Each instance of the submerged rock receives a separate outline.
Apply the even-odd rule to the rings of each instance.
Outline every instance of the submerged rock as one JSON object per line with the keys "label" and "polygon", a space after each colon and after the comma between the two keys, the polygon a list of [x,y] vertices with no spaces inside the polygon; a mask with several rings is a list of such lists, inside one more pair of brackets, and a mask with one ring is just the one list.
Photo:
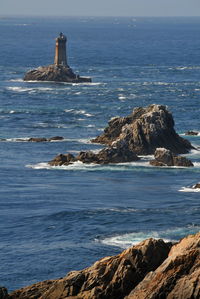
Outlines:
{"label": "submerged rock", "polygon": [[21,141],[36,142],[47,142],[56,141],[60,141],[64,139],[64,137],[59,136],[56,136],[48,138],[44,137],[32,137],[27,140],[21,139],[17,139],[17,141]]}
{"label": "submerged rock", "polygon": [[169,253],[168,257],[155,271],[148,274],[146,276],[138,286],[134,288],[130,295],[125,298],[128,299],[155,299],[159,298],[172,299],[200,299],[200,233],[186,237],[177,244],[173,246]]}
{"label": "submerged rock", "polygon": [[139,155],[144,155],[153,154],[158,147],[162,147],[166,148],[170,150],[176,154],[181,154],[186,153],[190,150],[194,148],[187,140],[182,138],[175,132],[174,127],[174,121],[171,113],[167,110],[165,106],[153,104],[145,108],[140,107],[134,109],[132,114],[126,117],[117,117],[110,120],[106,129],[105,127],[104,133],[96,138],[92,140],[92,142],[105,144],[112,146],[113,144],[117,147],[123,144],[131,151]]}
{"label": "submerged rock", "polygon": [[190,167],[194,166],[192,162],[188,159],[184,157],[174,155],[171,151],[164,148],[157,148],[154,154],[155,160],[150,161],[150,164],[153,166],[175,166]]}
{"label": "submerged rock", "polygon": [[90,267],[83,270],[70,272],[66,277],[53,281],[45,281],[42,283],[38,283],[31,286],[14,292],[10,294],[10,299],[51,299],[66,298],[105,299],[121,299],[128,295],[133,288],[143,279],[148,272],[153,271],[167,258],[171,245],[161,240],[149,239],[124,251],[119,255],[111,257],[106,257],[95,263]]}
{"label": "submerged rock", "polygon": [[53,64],[55,65],[43,66],[38,68],[27,72],[24,77],[24,81],[48,81],[63,82],[74,83],[91,82],[91,78],[85,77],[81,77],[78,75],[74,74],[74,73],[70,67],[61,65],[57,65]]}
{"label": "submerged rock", "polygon": [[191,135],[195,136],[199,134],[199,132],[195,131],[188,131],[184,134],[187,135]]}

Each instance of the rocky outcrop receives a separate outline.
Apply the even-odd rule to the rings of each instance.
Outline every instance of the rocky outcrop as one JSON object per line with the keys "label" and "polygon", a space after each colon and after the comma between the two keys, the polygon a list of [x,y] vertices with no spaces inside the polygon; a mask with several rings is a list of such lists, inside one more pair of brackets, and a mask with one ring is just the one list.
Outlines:
{"label": "rocky outcrop", "polygon": [[143,279],[148,272],[153,271],[167,258],[171,245],[161,240],[149,239],[124,251],[120,254],[116,256],[103,258],[90,267],[81,271],[75,271],[71,272],[64,278],[53,281],[46,281],[42,283],[38,283],[31,286],[14,292],[10,294],[10,299],[62,299],[66,298],[99,299],[121,299],[128,295],[133,288]]}
{"label": "rocky outcrop", "polygon": [[150,163],[150,165],[155,166],[173,166],[190,167],[194,166],[192,162],[188,159],[184,157],[174,155],[171,151],[164,148],[157,148],[154,154],[154,156],[155,160],[151,160]]}
{"label": "rocky outcrop", "polygon": [[139,155],[153,154],[158,147],[162,147],[166,148],[170,150],[175,154],[181,154],[189,152],[193,147],[188,140],[182,138],[175,132],[174,127],[174,121],[172,115],[165,106],[159,105],[151,105],[145,108],[138,107],[134,109],[132,114],[126,117],[117,117],[110,120],[107,127],[102,135],[92,140],[92,142],[104,144],[117,147],[124,145],[131,151]]}
{"label": "rocky outcrop", "polygon": [[[97,154],[91,151],[81,152],[75,157],[73,156],[71,160],[69,160],[69,155],[65,160],[65,155],[57,155],[54,159],[48,163],[53,166],[68,165],[75,161],[80,161],[84,163],[94,163],[98,164],[119,163],[130,162],[139,160],[138,154],[142,155],[155,153],[154,152],[158,146],[164,145],[169,150],[173,151],[173,158],[171,152],[171,162],[166,165],[170,166],[174,165],[179,166],[193,166],[191,162],[185,158],[174,155],[174,153],[185,153],[193,148],[190,142],[180,137],[174,130],[174,122],[171,114],[167,111],[165,106],[155,105],[151,105],[146,108],[136,108],[130,116],[112,119],[109,123],[109,126],[105,129],[104,134],[91,141],[106,144],[109,146],[98,152]],[[151,165],[164,166],[163,161],[154,161]]]}
{"label": "rocky outcrop", "polygon": [[133,290],[130,295],[125,298],[128,299],[158,299],[162,298],[167,299],[200,299],[200,233],[197,234],[189,236],[185,238],[177,244],[173,246],[171,250],[167,259],[153,272],[149,273],[141,283],[135,288]]}
{"label": "rocky outcrop", "polygon": [[87,77],[81,77],[78,75],[74,74],[73,70],[69,67],[66,65],[60,65],[52,64],[54,65],[43,66],[33,70],[29,71],[25,74],[24,81],[48,81],[63,82],[74,83],[91,82],[91,78]]}
{"label": "rocky outcrop", "polygon": [[84,151],[80,152],[75,158],[72,154],[60,154],[55,157],[52,161],[48,162],[49,165],[54,166],[60,166],[64,165],[66,166],[71,164],[76,161],[80,161],[83,163],[105,164],[114,163],[122,163],[127,162],[138,161],[139,157],[132,152],[125,148],[121,148],[109,147],[110,148],[105,148],[101,150],[97,153],[95,153],[91,151]]}

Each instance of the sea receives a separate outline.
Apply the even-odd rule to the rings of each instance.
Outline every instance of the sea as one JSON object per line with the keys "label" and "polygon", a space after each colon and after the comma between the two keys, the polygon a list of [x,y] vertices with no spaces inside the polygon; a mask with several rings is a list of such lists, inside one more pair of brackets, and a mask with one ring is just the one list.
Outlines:
{"label": "sea", "polygon": [[[191,187],[200,180],[200,18],[149,18],[129,17],[125,18],[61,17],[5,17],[0,18],[0,179],[0,285],[7,287],[11,291],[36,282],[65,276],[69,271],[83,269],[103,257],[117,254],[126,248],[148,238],[162,238],[167,241],[175,242],[187,235],[200,231],[200,193]],[[103,146],[99,144],[92,144],[89,140],[101,134],[111,118],[117,116],[125,116],[131,113],[135,107],[144,107],[152,104],[166,105],[173,116],[177,133],[191,142],[196,149],[185,155],[194,162],[194,167],[188,168],[164,167],[160,168],[149,166],[150,156],[143,156],[139,162],[104,165],[84,164],[77,162],[69,166],[51,167],[47,163],[60,153],[69,153],[76,154],[80,151],[88,150],[99,151]],[[68,62],[76,74],[92,77],[92,83],[73,84],[46,82],[24,82],[23,78],[26,72],[39,66],[52,64],[54,60],[55,39],[61,31],[68,37],[67,48]],[[63,136],[64,140],[48,142],[27,142],[30,137],[48,137]],[[191,130],[199,132],[197,136],[186,136],[185,132]]]}

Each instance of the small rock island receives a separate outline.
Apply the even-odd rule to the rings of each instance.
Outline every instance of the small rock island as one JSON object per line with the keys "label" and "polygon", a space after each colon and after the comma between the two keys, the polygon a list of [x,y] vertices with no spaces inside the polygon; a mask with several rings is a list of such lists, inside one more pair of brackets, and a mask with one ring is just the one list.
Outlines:
{"label": "small rock island", "polygon": [[66,36],[62,33],[60,33],[60,34],[56,39],[55,55],[54,64],[46,66],[39,67],[30,71],[29,71],[25,74],[24,81],[48,81],[63,82],[74,83],[91,82],[91,78],[89,77],[82,77],[74,73],[72,69],[69,66],[67,62],[66,45],[67,40]]}

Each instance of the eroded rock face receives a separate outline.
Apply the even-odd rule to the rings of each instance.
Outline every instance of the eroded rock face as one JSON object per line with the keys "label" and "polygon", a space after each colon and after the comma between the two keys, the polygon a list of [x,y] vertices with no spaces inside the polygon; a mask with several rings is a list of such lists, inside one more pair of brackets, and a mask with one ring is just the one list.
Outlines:
{"label": "eroded rock face", "polygon": [[150,161],[150,164],[153,166],[177,166],[186,167],[190,167],[194,166],[192,162],[188,159],[184,157],[174,155],[171,151],[164,148],[157,148],[154,154],[155,160]]}
{"label": "eroded rock face", "polygon": [[139,155],[153,154],[157,147],[162,147],[166,148],[177,154],[186,153],[193,148],[189,141],[182,138],[175,132],[174,127],[174,121],[171,113],[167,110],[165,106],[159,105],[151,105],[143,109],[141,107],[134,109],[132,114],[126,117],[118,117],[110,120],[107,127],[102,135],[92,140],[92,142],[105,144],[109,145],[113,145],[113,142],[116,147],[122,144],[126,146],[131,151]]}
{"label": "eroded rock face", "polygon": [[126,299],[158,299],[162,298],[167,299],[200,299],[200,233],[189,236],[185,238],[176,245],[174,245],[170,251],[168,258],[153,272],[149,273],[145,278],[131,293]]}
{"label": "eroded rock face", "polygon": [[161,240],[149,239],[124,251],[120,254],[116,256],[103,258],[90,267],[81,271],[75,271],[71,272],[64,278],[53,281],[46,281],[42,283],[38,283],[26,288],[14,292],[10,295],[10,299],[62,299],[66,298],[105,299],[121,299],[128,295],[133,288],[143,279],[148,272],[153,271],[167,258],[171,246],[172,245]]}
{"label": "eroded rock face", "polygon": [[63,82],[76,83],[87,82],[91,82],[91,78],[85,77],[81,77],[78,75],[74,74],[73,70],[69,67],[65,65],[57,65],[53,64],[53,65],[39,67],[39,68],[29,71],[25,74],[24,81],[46,81]]}

